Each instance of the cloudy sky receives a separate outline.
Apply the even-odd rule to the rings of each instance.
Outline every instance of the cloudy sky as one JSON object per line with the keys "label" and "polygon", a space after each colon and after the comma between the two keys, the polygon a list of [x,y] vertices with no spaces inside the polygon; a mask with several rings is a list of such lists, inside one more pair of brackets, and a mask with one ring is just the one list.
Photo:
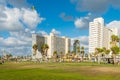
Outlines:
{"label": "cloudy sky", "polygon": [[[105,26],[108,27],[117,27],[119,30],[120,33],[120,4],[119,6],[120,0],[0,0],[0,55],[4,49],[5,51],[17,55],[30,55],[31,53],[31,40],[32,42],[31,35],[33,33],[48,34],[51,32],[53,32],[60,35],[61,36],[67,36],[71,38],[72,40],[77,39],[79,39],[81,43],[81,45],[85,47],[87,51],[88,47],[89,25],[88,23],[94,19],[95,18],[99,17],[103,17],[105,20]],[[36,7],[35,8],[35,10],[32,10],[32,6]]]}

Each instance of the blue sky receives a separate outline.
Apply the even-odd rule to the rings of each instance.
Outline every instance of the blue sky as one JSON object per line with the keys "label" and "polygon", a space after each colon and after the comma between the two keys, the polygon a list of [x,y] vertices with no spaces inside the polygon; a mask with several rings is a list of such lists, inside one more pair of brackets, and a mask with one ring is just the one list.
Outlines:
{"label": "blue sky", "polygon": [[[88,50],[88,46],[89,26],[89,22],[98,17],[103,17],[105,21],[105,26],[110,28],[113,27],[117,27],[120,32],[120,26],[119,28],[120,22],[120,4],[119,6],[120,0],[115,0],[117,1],[111,0],[0,0],[0,50],[1,54],[2,52],[5,48],[6,52],[11,53],[15,55],[27,55],[31,54],[31,43],[32,39],[31,38],[31,34],[33,33],[47,34],[47,35],[51,32],[53,32],[60,35],[61,36],[67,36],[71,38],[72,40],[77,39],[79,39],[81,43],[81,45],[85,47],[86,51]],[[35,10],[32,10],[32,6],[36,7],[35,8]]]}

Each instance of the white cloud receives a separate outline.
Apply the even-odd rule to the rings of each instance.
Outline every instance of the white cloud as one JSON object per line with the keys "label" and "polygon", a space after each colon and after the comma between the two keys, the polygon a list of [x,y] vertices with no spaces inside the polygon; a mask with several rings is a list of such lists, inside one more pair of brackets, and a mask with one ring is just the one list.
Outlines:
{"label": "white cloud", "polygon": [[76,4],[76,9],[79,11],[89,11],[93,13],[99,13],[97,14],[101,13],[105,13],[110,7],[111,6],[114,8],[120,9],[120,4],[119,6],[120,0],[114,0],[116,1],[112,0],[71,0],[71,2]]}
{"label": "white cloud", "polygon": [[44,18],[40,18],[36,11],[34,10],[35,11],[24,9],[23,7],[22,12],[23,15],[22,16],[23,21],[27,26],[31,28],[35,28],[38,24],[39,23],[40,23],[44,20],[46,20]]}
{"label": "white cloud", "polygon": [[59,15],[61,19],[63,19],[65,21],[73,21],[74,19],[74,17],[72,16],[66,15],[66,13],[62,12],[64,13],[62,13]]}
{"label": "white cloud", "polygon": [[7,38],[0,37],[0,42],[1,46],[0,44],[0,50],[5,49],[6,51],[15,55],[23,55],[24,54],[25,55],[29,53],[30,56],[31,52],[31,42],[32,44],[31,30],[27,28],[28,29],[26,29],[19,31],[10,32],[10,36]]}
{"label": "white cloud", "polygon": [[75,23],[74,23],[77,28],[82,28],[82,27],[86,26],[86,24],[83,20],[82,18],[79,18],[75,20]]}
{"label": "white cloud", "polygon": [[10,36],[7,38],[0,37],[0,45],[1,43],[0,47],[7,47],[5,48],[12,47],[19,47],[23,46],[30,47],[31,46],[32,38],[31,32],[30,29],[25,29],[25,30],[13,32],[10,32]]}
{"label": "white cloud", "polygon": [[[4,32],[4,31],[9,33],[9,36],[7,38],[1,37],[0,38],[0,52],[4,49],[8,52],[13,54],[16,55],[24,55],[29,54],[30,56],[31,52],[32,36],[31,34],[36,32],[36,29],[35,29],[39,23],[40,23],[44,20],[46,20],[39,15],[41,14],[38,14],[36,10],[31,10],[30,7],[31,9],[30,5],[31,6],[27,1],[28,0],[0,0],[0,31]],[[8,5],[7,4],[8,4],[13,7],[10,7],[12,8],[6,6]],[[43,31],[42,32],[43,34]]]}
{"label": "white cloud", "polygon": [[62,32],[55,30],[57,29],[52,29],[51,33],[55,34],[56,35],[60,35],[61,33]]}
{"label": "white cloud", "polygon": [[0,30],[11,30],[11,31],[15,30],[19,30],[23,29],[23,26],[20,21],[19,21],[21,16],[20,11],[19,9],[15,8],[11,9],[6,7],[0,6],[0,10],[1,8],[0,13],[1,13],[0,16],[0,27],[1,29]]}
{"label": "white cloud", "polygon": [[8,2],[5,3],[8,3],[13,6],[19,8],[30,8],[31,4],[28,3],[27,0],[3,0]]}
{"label": "white cloud", "polygon": [[9,37],[5,39],[1,37],[0,40],[1,46],[4,47],[9,47],[20,46],[28,44],[27,43],[18,39],[13,37]]}
{"label": "white cloud", "polygon": [[118,34],[120,35],[120,21],[117,21],[115,20],[111,22],[106,25],[106,27],[111,28],[115,28],[115,26],[118,30]]}
{"label": "white cloud", "polygon": [[26,42],[27,40],[27,42],[31,42],[32,41],[31,36],[31,31],[27,31],[26,33],[26,30],[21,30],[23,31],[14,32],[10,32],[10,36],[14,37],[18,39]]}
{"label": "white cloud", "polygon": [[30,8],[31,4],[28,3],[27,0],[0,0],[0,5],[4,5],[5,6],[9,4],[10,5],[13,7],[20,8]]}
{"label": "white cloud", "polygon": [[37,34],[44,35],[48,35],[48,33],[44,31],[40,30],[36,32]]}
{"label": "white cloud", "polygon": [[76,28],[85,29],[89,27],[89,23],[92,18],[91,13],[88,13],[88,15],[84,17],[77,18],[74,22],[74,24]]}
{"label": "white cloud", "polygon": [[29,9],[21,8],[23,9],[13,8],[9,8],[2,6],[0,6],[0,10],[1,8],[0,13],[0,27],[1,29],[0,30],[4,30],[13,31],[25,29],[23,28],[26,27],[33,29],[34,28],[45,19],[41,17],[40,16],[35,10],[33,11]]}

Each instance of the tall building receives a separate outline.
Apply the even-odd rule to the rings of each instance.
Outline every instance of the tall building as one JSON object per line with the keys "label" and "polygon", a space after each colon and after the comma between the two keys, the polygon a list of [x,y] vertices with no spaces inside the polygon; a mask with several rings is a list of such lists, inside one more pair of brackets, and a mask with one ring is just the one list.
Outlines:
{"label": "tall building", "polygon": [[80,41],[78,40],[74,40],[73,46],[73,50],[76,55],[78,53],[78,49],[76,48],[80,48]]}
{"label": "tall building", "polygon": [[97,18],[92,21],[94,22],[90,22],[89,25],[89,53],[94,53],[95,52],[95,48],[100,48],[104,47],[108,49],[110,49],[111,45],[110,46],[111,38],[111,37],[114,33],[114,35],[118,35],[118,31],[117,28],[110,29],[105,27],[104,26],[104,19],[102,18]]}
{"label": "tall building", "polygon": [[99,47],[99,48],[103,47],[103,33],[104,19],[102,18],[98,18],[94,19],[94,21],[89,23],[89,53],[94,53],[95,52],[95,48]]}
{"label": "tall building", "polygon": [[47,55],[50,59],[52,57],[54,52],[57,51],[58,55],[62,52],[64,54],[68,53],[68,52],[70,49],[70,42],[71,42],[69,38],[65,37],[63,37],[57,36],[52,33],[49,34],[51,35],[45,35],[45,36],[34,34],[32,34],[32,46],[35,44],[39,45],[38,46],[38,51],[41,52],[41,47],[43,44],[47,44],[49,47]]}

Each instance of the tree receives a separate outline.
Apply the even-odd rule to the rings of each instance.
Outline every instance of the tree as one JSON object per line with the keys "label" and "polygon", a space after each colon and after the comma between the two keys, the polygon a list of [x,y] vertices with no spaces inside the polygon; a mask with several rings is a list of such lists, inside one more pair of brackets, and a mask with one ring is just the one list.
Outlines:
{"label": "tree", "polygon": [[45,45],[45,54],[47,57],[47,54],[49,47],[46,43]]}
{"label": "tree", "polygon": [[84,52],[84,47],[82,45],[81,49],[82,59],[83,62],[84,60],[84,56],[85,50]]}
{"label": "tree", "polygon": [[73,51],[72,52],[72,60],[74,61],[76,53]]}
{"label": "tree", "polygon": [[111,42],[112,47],[116,46],[117,44],[118,41],[119,43],[119,39],[120,40],[118,36],[114,35],[112,35],[111,38],[112,41]]}
{"label": "tree", "polygon": [[54,51],[53,53],[53,57],[55,62],[57,61],[57,51]]}
{"label": "tree", "polygon": [[70,50],[68,50],[69,55],[70,54]]}
{"label": "tree", "polygon": [[103,50],[102,53],[102,58],[105,57],[106,51],[107,50],[104,46],[102,49]]}
{"label": "tree", "polygon": [[37,44],[34,44],[32,48],[33,48],[34,52],[33,55],[36,55],[37,54],[38,46]]}
{"label": "tree", "polygon": [[67,54],[65,55],[68,60],[69,57],[69,53],[65,53]]}
{"label": "tree", "polygon": [[109,54],[110,52],[110,50],[105,48],[106,47],[103,47],[103,51],[105,54]]}
{"label": "tree", "polygon": [[101,60],[100,56],[104,50],[101,48],[97,48],[96,47],[95,52],[97,56],[97,59],[99,65]]}
{"label": "tree", "polygon": [[64,52],[60,52],[60,63],[62,61],[63,53]]}
{"label": "tree", "polygon": [[78,55],[80,52],[80,48],[81,47],[77,46],[77,51]]}
{"label": "tree", "polygon": [[117,44],[119,41],[120,40],[118,36],[114,35],[112,35],[111,38],[112,41],[111,42],[112,47],[111,48],[113,60],[113,64],[116,63],[116,54],[118,54],[120,50],[118,46],[117,45]]}
{"label": "tree", "polygon": [[43,59],[43,60],[47,60],[47,56],[48,56],[47,52],[49,48],[50,47],[46,44],[43,44],[41,47],[41,51]]}
{"label": "tree", "polygon": [[113,46],[115,47],[111,47],[112,54],[113,60],[113,64],[116,63],[116,54],[119,54],[120,50],[120,48],[117,46]]}
{"label": "tree", "polygon": [[60,56],[62,59],[63,53],[63,52],[60,52]]}
{"label": "tree", "polygon": [[49,48],[50,47],[46,44],[43,44],[41,47],[41,51],[43,56],[47,56],[47,52]]}
{"label": "tree", "polygon": [[105,51],[105,54],[109,54],[110,52],[109,48],[108,50]]}
{"label": "tree", "polygon": [[57,54],[57,51],[54,51],[53,53],[53,57],[54,55],[56,58]]}
{"label": "tree", "polygon": [[6,57],[8,61],[12,56],[12,54],[7,54]]}

